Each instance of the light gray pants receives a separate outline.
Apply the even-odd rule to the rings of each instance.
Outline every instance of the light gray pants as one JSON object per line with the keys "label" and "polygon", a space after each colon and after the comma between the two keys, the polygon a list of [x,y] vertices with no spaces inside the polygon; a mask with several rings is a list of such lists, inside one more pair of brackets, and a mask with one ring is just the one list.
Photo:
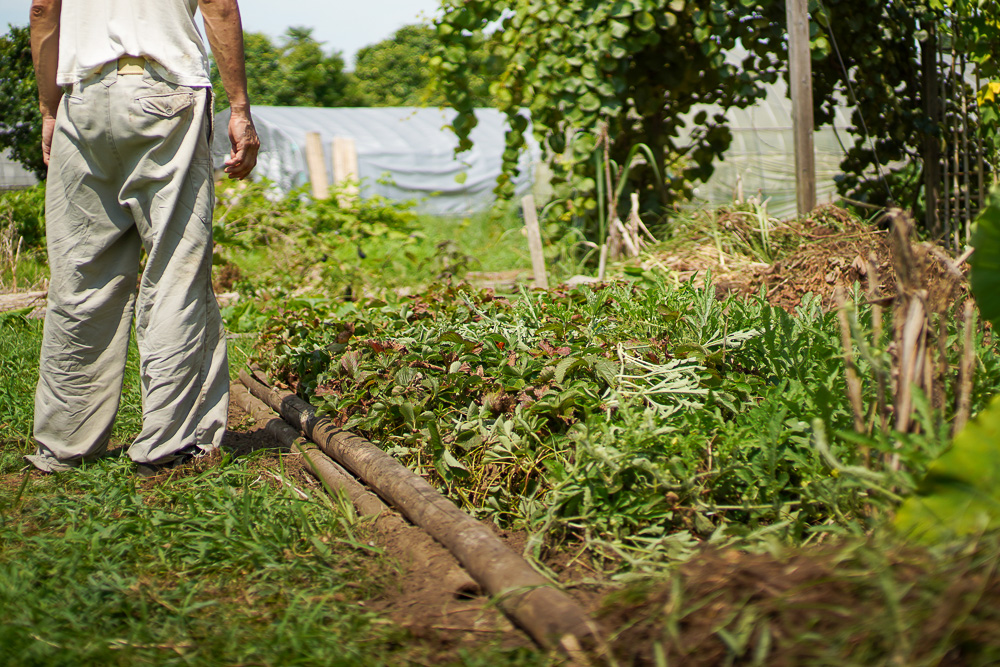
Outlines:
{"label": "light gray pants", "polygon": [[[219,446],[227,422],[229,377],[224,330],[211,283],[213,186],[209,136],[211,132],[210,91],[167,83],[147,64],[143,75],[122,75],[111,62],[98,74],[67,90],[58,109],[46,190],[46,231],[51,276],[35,402],[34,434],[39,448],[28,460],[43,470],[62,470],[102,454],[106,449],[120,399],[133,314],[141,368],[143,429],[127,451],[134,462],[166,463],[191,446],[206,451]],[[148,253],[136,296],[137,276],[143,247]]]}

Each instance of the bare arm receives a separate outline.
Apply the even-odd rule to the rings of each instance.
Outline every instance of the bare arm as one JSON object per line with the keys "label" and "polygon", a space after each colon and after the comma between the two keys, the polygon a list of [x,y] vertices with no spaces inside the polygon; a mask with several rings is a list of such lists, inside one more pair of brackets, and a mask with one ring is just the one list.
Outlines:
{"label": "bare arm", "polygon": [[32,54],[39,95],[39,104],[42,117],[42,146],[44,163],[48,165],[57,109],[62,95],[62,90],[57,84],[58,50],[60,22],[61,0],[33,0],[30,12],[30,33]]}
{"label": "bare arm", "polygon": [[231,105],[231,113],[228,131],[232,147],[225,169],[231,179],[244,179],[256,165],[259,141],[251,118],[245,67],[242,24],[237,0],[199,0],[199,6],[203,17],[207,37],[220,72],[223,84]]}

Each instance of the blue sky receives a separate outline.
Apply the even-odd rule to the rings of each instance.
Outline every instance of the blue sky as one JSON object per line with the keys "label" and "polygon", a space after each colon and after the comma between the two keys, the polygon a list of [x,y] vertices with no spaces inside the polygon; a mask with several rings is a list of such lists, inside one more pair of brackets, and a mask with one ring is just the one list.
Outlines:
{"label": "blue sky", "polygon": [[[343,54],[349,68],[353,68],[353,58],[358,49],[386,38],[404,25],[418,22],[431,16],[439,6],[439,0],[362,0],[325,2],[321,0],[239,0],[245,30],[252,32],[263,32],[277,38],[289,26],[305,26],[314,28],[314,35],[328,51],[337,50]],[[8,23],[22,25],[27,23],[30,0],[0,0],[0,27],[4,33]]]}

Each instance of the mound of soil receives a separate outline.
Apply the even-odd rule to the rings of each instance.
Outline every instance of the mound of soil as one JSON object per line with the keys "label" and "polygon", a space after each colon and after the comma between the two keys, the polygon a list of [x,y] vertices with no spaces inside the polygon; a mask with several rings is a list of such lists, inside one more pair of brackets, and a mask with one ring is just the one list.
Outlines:
{"label": "mound of soil", "polygon": [[[843,210],[831,205],[822,207],[808,218],[776,224],[769,233],[769,246],[775,261],[765,262],[744,252],[727,252],[714,239],[706,238],[669,251],[653,253],[641,264],[646,269],[657,267],[673,272],[681,283],[692,279],[698,286],[709,274],[720,295],[752,295],[764,291],[770,303],[790,311],[800,305],[807,294],[817,297],[824,308],[832,308],[837,287],[847,290],[857,281],[863,290],[881,298],[895,296],[897,283],[892,237],[887,221],[884,226],[866,224]],[[914,268],[931,297],[930,311],[941,312],[938,301],[952,303],[965,289],[967,266],[959,267],[940,248],[929,243],[912,244]],[[752,248],[759,233],[745,217],[734,212],[721,216],[717,223],[719,229],[730,238],[743,239],[742,248]]]}

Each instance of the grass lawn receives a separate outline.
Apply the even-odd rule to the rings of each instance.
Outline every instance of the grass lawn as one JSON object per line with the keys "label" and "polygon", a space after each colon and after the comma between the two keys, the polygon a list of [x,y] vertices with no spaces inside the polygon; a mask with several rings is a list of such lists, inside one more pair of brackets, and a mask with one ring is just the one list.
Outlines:
{"label": "grass lawn", "polygon": [[[264,468],[281,471],[276,452],[263,450],[232,460],[226,454],[207,465],[181,471],[165,481],[139,479],[127,457],[109,457],[70,473],[43,476],[26,470],[21,456],[30,450],[32,404],[42,323],[9,318],[0,329],[0,665],[185,664],[331,665],[441,662],[434,646],[411,639],[408,633],[359,605],[395,583],[396,567],[370,545],[366,526],[352,522],[340,503],[319,493],[304,500],[262,472]],[[112,445],[126,443],[139,431],[140,413],[135,349],[131,352],[123,402]],[[544,659],[535,653],[490,647],[474,655],[452,651],[443,660],[464,664],[536,664]],[[232,367],[239,368],[246,356],[241,346],[231,349]]]}

